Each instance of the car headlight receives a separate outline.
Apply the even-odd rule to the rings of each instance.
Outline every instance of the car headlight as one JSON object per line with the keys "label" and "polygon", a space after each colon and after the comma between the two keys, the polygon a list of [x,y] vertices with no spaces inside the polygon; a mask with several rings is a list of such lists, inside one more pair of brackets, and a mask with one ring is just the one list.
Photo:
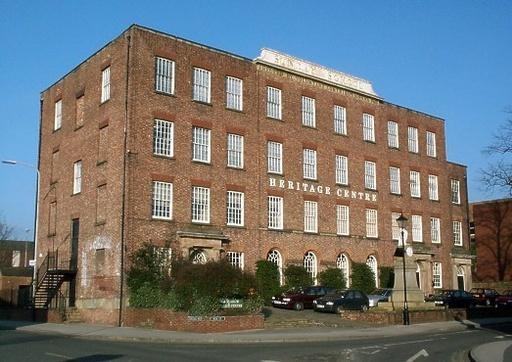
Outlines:
{"label": "car headlight", "polygon": [[273,297],[270,299],[275,300],[276,299],[275,296],[271,296]]}
{"label": "car headlight", "polygon": [[317,300],[315,300],[314,299],[313,304],[317,304]]}
{"label": "car headlight", "polygon": [[292,299],[288,298],[283,298],[282,300],[285,302],[288,302]]}
{"label": "car headlight", "polygon": [[334,304],[332,301],[328,301],[330,302],[325,302],[327,303],[325,304],[330,306]]}

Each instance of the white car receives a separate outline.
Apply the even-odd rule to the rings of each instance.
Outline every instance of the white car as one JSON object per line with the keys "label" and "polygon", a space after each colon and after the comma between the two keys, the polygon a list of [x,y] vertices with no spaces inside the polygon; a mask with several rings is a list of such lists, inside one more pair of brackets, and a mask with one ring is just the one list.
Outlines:
{"label": "white car", "polygon": [[369,304],[370,307],[375,307],[377,306],[379,302],[388,302],[392,294],[393,290],[394,289],[388,288],[381,288],[374,290],[372,293],[368,294]]}

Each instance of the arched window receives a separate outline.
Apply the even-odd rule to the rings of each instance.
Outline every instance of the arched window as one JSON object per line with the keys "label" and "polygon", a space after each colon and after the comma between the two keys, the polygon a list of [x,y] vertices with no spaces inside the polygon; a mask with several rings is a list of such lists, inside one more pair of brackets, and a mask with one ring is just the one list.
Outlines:
{"label": "arched window", "polygon": [[196,250],[192,253],[190,258],[193,264],[204,264],[208,261],[207,260],[206,256],[202,250]]}
{"label": "arched window", "polygon": [[349,288],[350,286],[350,268],[349,259],[346,254],[339,254],[336,262],[337,268],[341,269],[342,272],[346,281],[346,287]]}
{"label": "arched window", "polygon": [[370,268],[373,271],[375,279],[375,286],[378,287],[378,269],[377,260],[374,255],[369,255],[366,261],[366,263]]}
{"label": "arched window", "polygon": [[272,249],[267,255],[267,260],[277,265],[278,267],[280,282],[281,285],[283,285],[283,281],[282,264],[282,259],[281,255],[278,250]]}
{"label": "arched window", "polygon": [[420,290],[421,288],[421,271],[420,264],[418,263],[415,264],[417,265],[416,272],[416,278],[417,284]]}
{"label": "arched window", "polygon": [[309,251],[304,256],[303,265],[306,270],[311,277],[313,281],[314,284],[318,283],[316,279],[317,275],[317,260],[316,256],[313,252]]}

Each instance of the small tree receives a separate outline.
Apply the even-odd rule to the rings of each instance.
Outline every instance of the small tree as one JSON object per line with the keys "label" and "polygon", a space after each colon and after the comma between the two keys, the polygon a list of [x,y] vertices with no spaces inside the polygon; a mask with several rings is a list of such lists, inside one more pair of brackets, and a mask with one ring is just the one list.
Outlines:
{"label": "small tree", "polygon": [[380,287],[383,288],[393,288],[394,284],[394,268],[392,267],[384,267],[379,267],[380,275],[379,279],[380,283]]}
{"label": "small tree", "polygon": [[289,288],[295,288],[309,286],[313,284],[312,279],[310,275],[303,266],[291,265],[285,269],[284,275],[285,273],[286,286]]}
{"label": "small tree", "polygon": [[319,280],[321,285],[337,289],[342,289],[346,288],[346,282],[345,278],[341,269],[337,268],[328,268],[323,271],[319,273]]}
{"label": "small tree", "polygon": [[257,287],[259,295],[263,298],[266,304],[270,304],[271,297],[279,292],[280,286],[280,281],[279,270],[277,264],[266,260],[259,260],[256,264],[256,271],[255,275],[256,279]]}
{"label": "small tree", "polygon": [[352,269],[352,283],[351,287],[355,289],[359,289],[365,293],[371,293],[375,288],[375,276],[372,270],[367,264],[363,263],[354,263]]}

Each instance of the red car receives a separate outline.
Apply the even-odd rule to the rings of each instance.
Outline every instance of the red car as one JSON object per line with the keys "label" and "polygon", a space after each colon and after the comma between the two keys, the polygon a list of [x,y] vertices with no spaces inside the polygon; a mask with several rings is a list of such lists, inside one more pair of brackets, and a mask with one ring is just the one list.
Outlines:
{"label": "red car", "polygon": [[319,286],[311,286],[309,287],[300,288],[296,289],[292,289],[279,295],[273,296],[272,299],[272,303],[273,307],[292,309],[299,311],[305,308],[313,308],[313,301],[318,298],[322,297],[327,294],[333,293],[336,289],[327,287]]}
{"label": "red car", "polygon": [[482,305],[491,306],[495,306],[496,297],[500,294],[494,289],[482,288],[472,288],[469,293],[473,294],[477,303],[477,304]]}
{"label": "red car", "polygon": [[512,290],[507,290],[502,294],[498,295],[495,300],[497,308],[498,307],[512,307]]}

